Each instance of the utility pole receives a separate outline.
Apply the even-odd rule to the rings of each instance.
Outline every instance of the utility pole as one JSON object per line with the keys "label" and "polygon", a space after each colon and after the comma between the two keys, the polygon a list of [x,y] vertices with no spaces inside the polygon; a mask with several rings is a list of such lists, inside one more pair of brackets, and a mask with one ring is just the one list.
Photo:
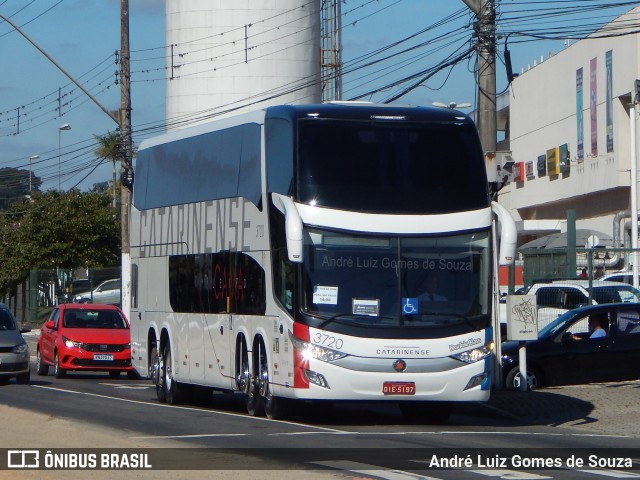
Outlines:
{"label": "utility pole", "polygon": [[[129,15],[128,0],[121,0],[121,103],[120,114],[116,115],[101,104],[74,78],[24,32],[7,17],[0,15],[0,19],[6,22],[41,53],[85,94],[91,100],[119,126],[122,138],[121,143],[122,154],[121,167],[123,182],[123,188],[121,188],[121,244],[122,258],[121,262],[122,270],[122,304],[123,310],[129,317],[130,307],[131,278],[130,255],[129,214],[131,199],[131,188],[133,180],[132,165],[131,111],[130,90],[130,63],[129,40]],[[124,188],[125,181],[129,187]]]}
{"label": "utility pole", "polygon": [[126,316],[130,319],[131,297],[131,276],[130,243],[129,221],[133,179],[132,166],[132,149],[131,113],[130,78],[129,16],[129,0],[121,0],[121,47],[120,70],[121,93],[120,114],[121,160],[121,291],[121,307]]}
{"label": "utility pole", "polygon": [[475,27],[475,33],[477,37],[478,65],[478,102],[476,114],[476,123],[478,127],[482,147],[485,153],[494,156],[497,146],[496,82],[495,57],[496,48],[495,25],[495,0],[462,0],[476,16],[477,20]]}
{"label": "utility pole", "polygon": [[321,39],[322,43],[321,50],[322,94],[322,101],[342,100],[342,87],[341,30],[341,0],[327,0],[322,2],[321,19]]}

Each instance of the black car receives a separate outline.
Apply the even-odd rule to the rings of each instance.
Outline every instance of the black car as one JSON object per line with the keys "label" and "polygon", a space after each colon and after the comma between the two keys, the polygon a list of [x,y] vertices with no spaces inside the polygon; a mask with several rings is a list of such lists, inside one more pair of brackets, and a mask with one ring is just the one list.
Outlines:
{"label": "black car", "polygon": [[[562,385],[640,379],[640,303],[618,303],[586,306],[566,312],[538,332],[538,340],[526,341],[527,376],[528,388],[532,390],[542,386]],[[520,388],[519,359],[519,341],[509,341],[502,344],[502,366],[506,388]],[[599,317],[607,336],[599,338],[590,338],[589,317]]]}

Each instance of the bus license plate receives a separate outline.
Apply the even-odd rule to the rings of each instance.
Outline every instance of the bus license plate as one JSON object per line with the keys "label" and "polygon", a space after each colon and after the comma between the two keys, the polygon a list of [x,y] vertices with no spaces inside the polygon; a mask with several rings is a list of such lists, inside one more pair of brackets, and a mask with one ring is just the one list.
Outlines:
{"label": "bus license plate", "polygon": [[415,382],[383,382],[382,393],[385,395],[415,395]]}
{"label": "bus license plate", "polygon": [[99,361],[113,361],[113,355],[111,354],[94,354],[93,359]]}

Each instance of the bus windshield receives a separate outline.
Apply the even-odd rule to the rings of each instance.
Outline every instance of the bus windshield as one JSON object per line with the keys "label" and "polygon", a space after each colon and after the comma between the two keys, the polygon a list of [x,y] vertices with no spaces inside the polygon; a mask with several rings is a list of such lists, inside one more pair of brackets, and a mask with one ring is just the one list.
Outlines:
{"label": "bus windshield", "polygon": [[323,120],[299,122],[298,149],[298,173],[296,197],[302,203],[337,209],[373,213],[439,214],[473,210],[489,207],[485,167],[475,127],[469,123],[433,122],[388,122]]}
{"label": "bus windshield", "polygon": [[324,320],[322,327],[330,329],[329,323],[339,323],[343,325],[402,328],[407,327],[459,327],[460,332],[485,328],[489,325],[490,285],[486,282],[490,266],[489,235],[487,231],[435,237],[405,237],[356,234],[309,228],[305,232],[305,261],[302,267],[302,309],[305,314]]}

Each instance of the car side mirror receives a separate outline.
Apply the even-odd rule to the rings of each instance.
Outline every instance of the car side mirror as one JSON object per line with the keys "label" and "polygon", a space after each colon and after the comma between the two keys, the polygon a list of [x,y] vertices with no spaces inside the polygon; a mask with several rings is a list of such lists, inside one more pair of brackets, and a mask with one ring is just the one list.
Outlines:
{"label": "car side mirror", "polygon": [[55,325],[55,324],[53,320],[49,320],[45,322],[44,327],[49,329],[53,329]]}

